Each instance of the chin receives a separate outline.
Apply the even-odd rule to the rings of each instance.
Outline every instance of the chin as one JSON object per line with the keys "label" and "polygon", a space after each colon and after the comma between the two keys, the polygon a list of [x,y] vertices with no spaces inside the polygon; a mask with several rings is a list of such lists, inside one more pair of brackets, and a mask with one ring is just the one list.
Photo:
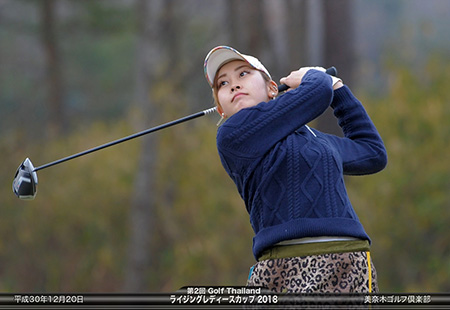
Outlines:
{"label": "chin", "polygon": [[241,102],[243,103],[239,103],[238,108],[239,106],[239,110],[246,108],[249,108],[257,105],[256,103],[250,102]]}

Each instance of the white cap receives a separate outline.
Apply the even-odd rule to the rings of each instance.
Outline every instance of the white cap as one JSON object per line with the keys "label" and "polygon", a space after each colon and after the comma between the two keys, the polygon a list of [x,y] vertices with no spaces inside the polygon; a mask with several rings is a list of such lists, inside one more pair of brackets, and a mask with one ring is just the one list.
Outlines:
{"label": "white cap", "polygon": [[242,60],[246,62],[254,68],[261,71],[267,75],[271,80],[271,76],[268,71],[258,59],[252,56],[242,54],[233,48],[226,46],[217,46],[211,50],[208,54],[205,59],[204,66],[204,70],[205,76],[207,80],[211,87],[213,87],[215,76],[218,70],[225,64],[233,60]]}

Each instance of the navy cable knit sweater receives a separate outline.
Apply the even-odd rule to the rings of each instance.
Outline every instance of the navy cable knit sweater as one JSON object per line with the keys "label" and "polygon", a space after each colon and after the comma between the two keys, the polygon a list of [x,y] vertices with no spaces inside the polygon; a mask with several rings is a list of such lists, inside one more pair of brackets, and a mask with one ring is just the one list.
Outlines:
{"label": "navy cable knit sweater", "polygon": [[[243,109],[229,118],[217,131],[217,147],[223,166],[235,183],[241,196],[245,203],[255,235],[253,239],[253,253],[256,260],[264,250],[281,241],[306,237],[329,236],[350,236],[371,241],[358,218],[349,200],[344,183],[343,175],[363,175],[377,172],[383,169],[387,162],[386,152],[381,138],[362,105],[345,85],[333,92],[331,76],[316,70],[310,70],[305,75],[299,87],[269,102],[263,102],[254,107]],[[330,104],[346,137],[341,138],[310,129],[305,125],[323,113]]]}

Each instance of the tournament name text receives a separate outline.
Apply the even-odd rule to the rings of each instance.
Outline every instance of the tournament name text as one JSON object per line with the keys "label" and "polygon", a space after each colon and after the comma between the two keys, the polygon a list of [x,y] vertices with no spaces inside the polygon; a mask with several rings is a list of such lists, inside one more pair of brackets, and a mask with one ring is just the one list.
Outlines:
{"label": "tournament name text", "polygon": [[227,295],[240,295],[238,294],[245,295],[257,295],[261,294],[261,288],[248,288],[244,287],[240,288],[224,287],[215,288],[211,287],[212,288],[208,288],[207,292],[208,294]]}

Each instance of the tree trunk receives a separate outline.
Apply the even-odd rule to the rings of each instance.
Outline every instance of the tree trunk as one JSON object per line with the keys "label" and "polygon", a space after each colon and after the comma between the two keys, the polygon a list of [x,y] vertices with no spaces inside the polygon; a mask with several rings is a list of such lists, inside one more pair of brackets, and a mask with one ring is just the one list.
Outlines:
{"label": "tree trunk", "polygon": [[347,0],[341,0],[339,1],[326,1],[325,10],[326,31],[325,50],[325,57],[326,65],[329,66],[333,65],[337,67],[339,75],[345,83],[351,85],[353,81],[353,67],[355,63],[354,28],[353,1]]}
{"label": "tree trunk", "polygon": [[242,47],[244,40],[240,30],[243,28],[239,26],[239,12],[240,0],[227,0],[226,3],[225,24],[225,26],[228,30],[229,35],[229,39],[231,46],[238,49]]}
{"label": "tree trunk", "polygon": [[322,0],[308,0],[306,8],[307,34],[306,47],[307,45],[307,54],[308,66],[324,66],[324,42],[325,38],[324,19],[324,4]]}
{"label": "tree trunk", "polygon": [[287,17],[286,25],[288,37],[287,42],[288,45],[289,61],[288,65],[281,74],[282,77],[288,75],[292,71],[304,66],[307,61],[306,52],[306,48],[308,45],[306,40],[307,10],[306,12],[307,3],[303,1],[292,0],[287,2]]}
{"label": "tree trunk", "polygon": [[49,112],[48,131],[48,135],[52,137],[59,135],[64,127],[65,122],[64,103],[63,77],[62,75],[60,51],[57,44],[55,7],[56,3],[54,0],[44,0],[41,5],[42,23],[42,41],[45,53],[46,59],[47,75],[46,80],[48,87],[48,92],[49,96],[48,103]]}
{"label": "tree trunk", "polygon": [[[130,226],[129,247],[124,286],[124,292],[143,292],[148,291],[148,279],[151,269],[155,266],[154,256],[156,224],[155,218],[156,208],[155,174],[158,159],[157,155],[158,135],[149,135],[142,138],[142,147],[134,183],[134,192],[129,216]],[[139,0],[137,4],[138,33],[136,58],[135,118],[133,122],[137,129],[141,130],[147,126],[156,122],[160,118],[156,104],[150,100],[151,89],[155,81],[156,67],[162,56],[162,51],[158,50],[158,40],[161,36],[158,30],[161,23],[160,19],[162,2]]]}
{"label": "tree trunk", "polygon": [[291,65],[289,61],[289,46],[294,43],[288,39],[289,35],[288,29],[292,26],[287,24],[291,22],[291,19],[286,20],[286,15],[289,11],[287,5],[280,5],[280,3],[272,0],[266,0],[262,2],[264,15],[263,16],[263,27],[258,31],[262,32],[262,37],[264,38],[262,51],[258,56],[265,60],[262,62],[264,62],[271,74],[273,79],[277,82],[283,76],[287,75]]}
{"label": "tree trunk", "polygon": [[[352,73],[354,57],[353,26],[353,18],[352,3],[348,0],[343,0],[339,1],[327,1],[323,2],[322,16],[323,14],[325,23],[324,26],[324,47],[322,52],[323,58],[320,64],[325,67],[334,66],[338,69],[338,75],[348,85],[352,83]],[[322,131],[340,136],[344,135],[338,124],[331,108],[329,108],[317,120],[317,128]]]}

